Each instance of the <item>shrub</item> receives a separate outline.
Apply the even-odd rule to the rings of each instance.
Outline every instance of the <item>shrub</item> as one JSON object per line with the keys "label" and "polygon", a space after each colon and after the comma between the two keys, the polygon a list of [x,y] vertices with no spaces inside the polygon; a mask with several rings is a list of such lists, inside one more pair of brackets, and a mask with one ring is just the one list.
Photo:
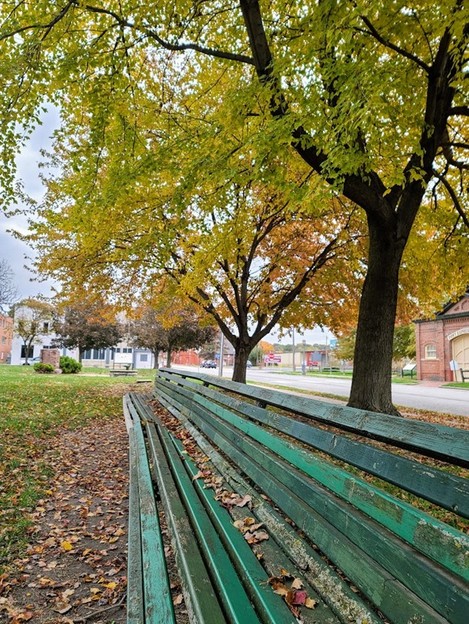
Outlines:
{"label": "shrub", "polygon": [[51,364],[39,362],[33,365],[34,370],[38,373],[49,374],[54,372],[54,366]]}
{"label": "shrub", "polygon": [[59,365],[61,369],[63,374],[75,374],[80,372],[82,368],[82,364],[72,358],[68,356],[61,356]]}

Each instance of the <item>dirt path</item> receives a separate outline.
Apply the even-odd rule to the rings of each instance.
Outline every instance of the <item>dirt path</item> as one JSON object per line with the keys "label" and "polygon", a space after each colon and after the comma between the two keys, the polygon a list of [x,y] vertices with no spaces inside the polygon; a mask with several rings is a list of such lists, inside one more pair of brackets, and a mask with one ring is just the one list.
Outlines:
{"label": "dirt path", "polygon": [[128,439],[123,419],[108,423],[96,424],[74,432],[64,432],[62,436],[52,440],[47,455],[57,477],[44,499],[39,502],[33,515],[35,525],[31,537],[31,544],[24,558],[15,562],[17,573],[0,580],[0,623],[19,624],[26,622],[41,624],[121,624],[125,623],[128,461]]}

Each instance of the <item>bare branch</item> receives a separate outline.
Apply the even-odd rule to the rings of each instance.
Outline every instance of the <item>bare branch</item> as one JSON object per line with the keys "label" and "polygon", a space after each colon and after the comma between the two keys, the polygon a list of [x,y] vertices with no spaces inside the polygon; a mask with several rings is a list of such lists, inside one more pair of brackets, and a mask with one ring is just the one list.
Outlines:
{"label": "bare branch", "polygon": [[421,59],[410,52],[393,43],[382,36],[366,16],[361,16],[362,21],[364,22],[368,29],[369,30],[358,29],[362,32],[370,35],[383,45],[388,48],[394,51],[401,56],[410,60],[416,64],[427,73],[430,73],[430,67]]}
{"label": "bare branch", "polygon": [[466,226],[469,228],[469,217],[465,212],[461,204],[457,195],[445,176],[441,174],[436,171],[433,171],[433,175],[441,181],[448,193],[458,213]]}
{"label": "bare branch", "polygon": [[450,113],[448,113],[452,116],[458,115],[463,116],[469,116],[469,106],[455,106],[450,109]]}

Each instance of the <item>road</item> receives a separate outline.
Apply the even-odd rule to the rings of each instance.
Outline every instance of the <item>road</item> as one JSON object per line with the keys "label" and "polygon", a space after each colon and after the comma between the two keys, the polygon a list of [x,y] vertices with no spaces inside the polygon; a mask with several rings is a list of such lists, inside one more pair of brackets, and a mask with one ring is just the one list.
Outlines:
{"label": "road", "polygon": [[[469,416],[469,391],[464,389],[440,387],[427,385],[423,384],[392,384],[393,403],[397,406],[425,409],[438,412],[456,415]],[[309,390],[313,392],[325,393],[348,398],[350,390],[351,380],[331,377],[320,377],[296,375],[274,371],[270,369],[260,369],[255,368],[247,370],[247,381],[279,385],[295,389]],[[231,378],[232,368],[224,368],[224,377]],[[199,372],[218,374],[216,370],[202,368]]]}

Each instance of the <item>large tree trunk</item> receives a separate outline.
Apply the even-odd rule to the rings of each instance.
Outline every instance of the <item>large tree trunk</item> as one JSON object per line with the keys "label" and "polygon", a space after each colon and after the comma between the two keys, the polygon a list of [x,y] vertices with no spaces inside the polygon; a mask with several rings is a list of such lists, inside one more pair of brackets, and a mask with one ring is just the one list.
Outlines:
{"label": "large tree trunk", "polygon": [[354,361],[354,369],[351,392],[348,405],[376,412],[399,414],[392,402],[391,385],[394,327],[396,313],[400,265],[406,239],[396,236],[397,228],[388,222],[373,222],[369,220],[370,241],[367,273],[361,297],[357,330]]}
{"label": "large tree trunk", "polygon": [[235,350],[235,354],[234,367],[233,371],[232,380],[242,383],[246,383],[246,373],[247,363],[252,347],[243,343],[241,345],[238,341],[234,346]]}

